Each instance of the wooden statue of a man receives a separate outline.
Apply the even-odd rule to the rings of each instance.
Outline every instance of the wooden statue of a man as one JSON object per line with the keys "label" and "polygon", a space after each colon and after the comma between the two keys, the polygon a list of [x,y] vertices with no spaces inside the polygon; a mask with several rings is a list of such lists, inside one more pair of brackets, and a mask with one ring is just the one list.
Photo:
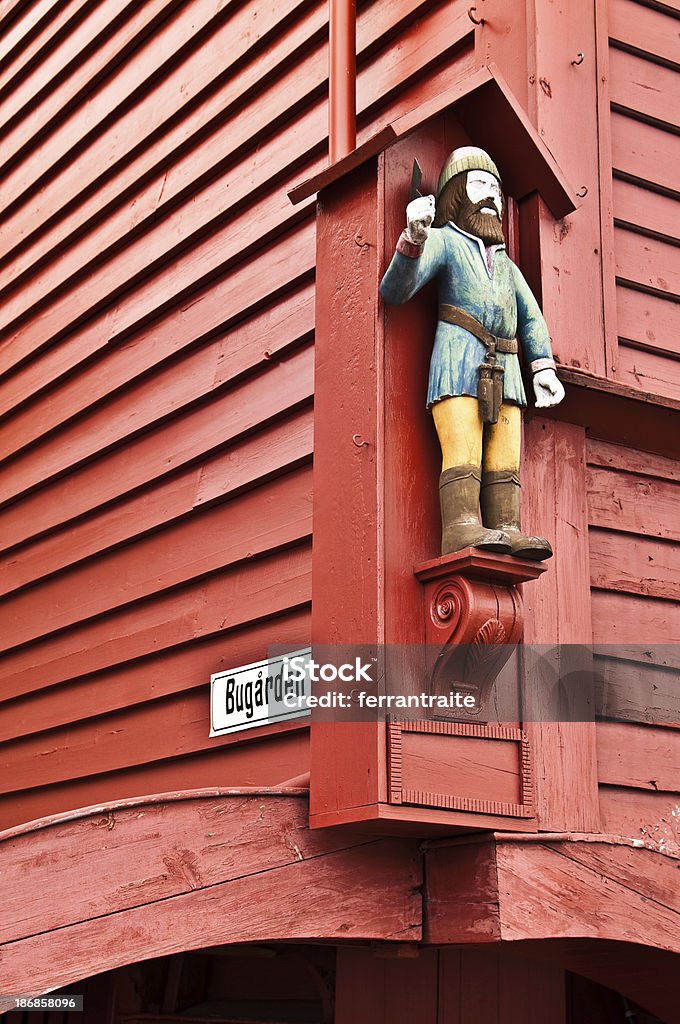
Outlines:
{"label": "wooden statue of a man", "polygon": [[414,198],[407,206],[407,224],[380,287],[382,298],[390,304],[402,304],[434,277],[438,281],[439,318],[431,360],[427,403],[432,413],[443,455],[440,489],[442,520],[442,555],[470,546],[540,561],[553,552],[545,538],[524,535],[520,530],[520,489],[521,411],[526,403],[518,356],[518,338],[532,374],[537,408],[554,406],[564,398],[564,390],[556,375],[548,329],[537,302],[521,273],[506,253],[501,223],[502,197],[499,171],[487,153],[475,147],[461,147],[448,156],[440,176],[437,195]]}

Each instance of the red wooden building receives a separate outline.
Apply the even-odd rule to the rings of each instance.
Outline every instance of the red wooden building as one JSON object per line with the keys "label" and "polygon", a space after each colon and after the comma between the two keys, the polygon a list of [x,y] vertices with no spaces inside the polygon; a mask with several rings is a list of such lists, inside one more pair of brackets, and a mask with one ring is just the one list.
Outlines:
{"label": "red wooden building", "polygon": [[[482,1024],[680,1021],[680,719],[678,715],[680,424],[678,89],[680,9],[666,0],[359,0],[356,16],[357,146],[328,156],[328,0],[0,0],[0,538],[2,549],[0,731],[0,1011],[18,994],[83,993],[85,1014],[7,1013],[7,1022],[277,1022],[283,1024]],[[526,525],[550,538],[557,554],[540,577],[520,585],[515,561],[463,559],[424,569],[438,554],[437,443],[423,403],[433,315],[427,295],[396,311],[382,306],[376,290],[401,228],[414,156],[430,189],[447,152],[471,141],[495,154],[508,194],[508,245],[542,303],[567,399],[550,415],[527,414],[523,471]],[[553,695],[520,664],[513,680],[516,713],[501,724],[290,721],[210,738],[210,675],[264,659],[273,644],[458,645],[491,602],[515,640],[554,647],[558,670],[579,646],[617,644],[617,657],[600,661],[578,721],[564,721]],[[417,662],[409,682],[421,686],[428,667]]]}

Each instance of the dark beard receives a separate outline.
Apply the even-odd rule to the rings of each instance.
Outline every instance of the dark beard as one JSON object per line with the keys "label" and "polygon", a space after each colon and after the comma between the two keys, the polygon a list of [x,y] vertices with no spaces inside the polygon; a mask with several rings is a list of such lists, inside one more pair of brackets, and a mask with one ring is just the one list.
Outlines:
{"label": "dark beard", "polygon": [[502,244],[504,240],[502,222],[497,216],[479,212],[484,207],[495,209],[494,203],[490,198],[478,203],[474,204],[465,196],[460,206],[456,221],[457,225],[465,231],[480,238],[487,245]]}

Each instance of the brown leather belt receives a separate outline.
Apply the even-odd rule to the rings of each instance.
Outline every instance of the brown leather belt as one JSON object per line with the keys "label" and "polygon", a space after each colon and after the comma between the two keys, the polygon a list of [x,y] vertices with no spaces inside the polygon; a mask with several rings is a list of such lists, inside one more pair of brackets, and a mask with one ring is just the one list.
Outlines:
{"label": "brown leather belt", "polygon": [[518,354],[518,343],[516,338],[510,339],[497,337],[493,335],[474,317],[461,308],[447,304],[439,304],[439,319],[443,321],[460,327],[468,331],[481,341],[491,353]]}

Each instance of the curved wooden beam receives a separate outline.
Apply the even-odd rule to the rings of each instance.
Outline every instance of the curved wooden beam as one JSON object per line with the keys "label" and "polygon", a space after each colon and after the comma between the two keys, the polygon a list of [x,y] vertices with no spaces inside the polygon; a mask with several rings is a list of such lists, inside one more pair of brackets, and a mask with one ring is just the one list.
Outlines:
{"label": "curved wooden beam", "polygon": [[[421,938],[421,860],[417,842],[312,832],[308,826],[308,802],[304,795],[264,790],[210,790],[123,801],[57,816],[0,834],[0,874],[4,901],[0,917],[0,975],[4,992],[38,994],[135,961],[215,945],[253,941],[365,939],[411,941]],[[0,998],[0,1012],[9,1005]]]}

